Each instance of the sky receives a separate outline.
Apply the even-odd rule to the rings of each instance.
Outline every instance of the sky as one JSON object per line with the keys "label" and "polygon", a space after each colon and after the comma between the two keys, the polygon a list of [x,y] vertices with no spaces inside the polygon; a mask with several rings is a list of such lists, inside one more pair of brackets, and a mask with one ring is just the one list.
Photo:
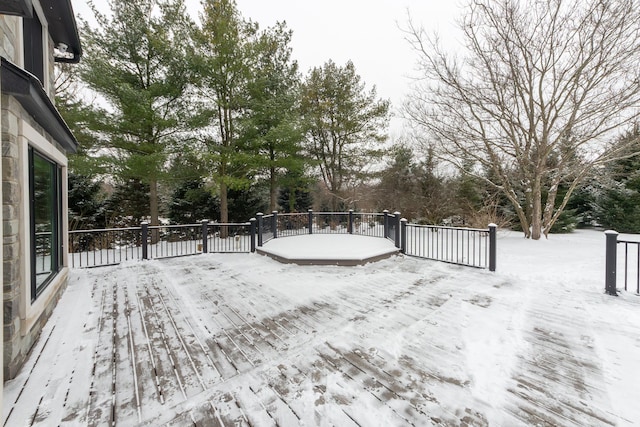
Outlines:
{"label": "sky", "polygon": [[[423,26],[428,32],[437,31],[447,44],[455,36],[455,19],[461,12],[460,0],[449,1],[437,0],[327,0],[320,2],[293,0],[237,0],[238,7],[244,17],[259,23],[261,28],[271,26],[278,21],[285,21],[293,33],[292,44],[293,56],[298,62],[303,73],[316,66],[321,66],[330,59],[342,66],[350,59],[369,89],[375,84],[379,97],[391,100],[393,112],[396,116],[410,85],[411,77],[416,75],[415,70],[416,56],[405,39],[401,28],[406,28],[409,14],[415,23]],[[91,12],[87,5],[87,0],[72,0],[75,12],[91,22]],[[401,121],[396,117],[392,122],[390,131],[392,139],[399,137],[402,129]],[[196,19],[201,3],[196,0],[186,0],[189,11]],[[106,1],[96,0],[96,4],[102,9],[101,5],[106,5]]]}

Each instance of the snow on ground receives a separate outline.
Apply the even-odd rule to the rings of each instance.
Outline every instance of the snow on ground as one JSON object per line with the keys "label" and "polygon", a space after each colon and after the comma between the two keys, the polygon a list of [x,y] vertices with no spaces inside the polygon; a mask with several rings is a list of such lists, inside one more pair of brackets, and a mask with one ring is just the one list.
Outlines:
{"label": "snow on ground", "polygon": [[[246,254],[211,254],[145,262],[132,261],[119,266],[72,271],[68,288],[20,375],[4,384],[4,425],[175,425],[468,425],[634,425],[640,422],[640,363],[640,297],[628,291],[615,298],[604,294],[604,233],[595,231],[580,231],[536,242],[527,241],[517,233],[498,233],[498,271],[493,272],[400,256],[358,267],[284,265],[265,257]],[[292,237],[266,243],[291,245]]]}

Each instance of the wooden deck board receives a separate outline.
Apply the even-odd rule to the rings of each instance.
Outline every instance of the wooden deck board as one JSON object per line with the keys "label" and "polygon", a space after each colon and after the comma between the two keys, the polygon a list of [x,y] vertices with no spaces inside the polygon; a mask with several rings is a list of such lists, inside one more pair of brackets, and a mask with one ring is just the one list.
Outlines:
{"label": "wooden deck board", "polygon": [[[468,368],[466,330],[474,319],[483,320],[483,311],[497,304],[510,305],[508,287],[476,290],[471,283],[458,284],[442,273],[426,279],[418,276],[390,287],[392,276],[384,273],[325,300],[294,302],[261,286],[256,280],[214,262],[219,280],[209,282],[199,279],[210,266],[187,260],[169,260],[176,273],[170,277],[155,270],[152,262],[115,267],[95,282],[85,320],[80,318],[81,342],[69,344],[69,373],[46,376],[47,364],[56,359],[46,346],[37,347],[42,354],[31,375],[50,378],[45,389],[34,394],[27,379],[23,396],[10,392],[10,399],[32,399],[9,418],[6,425],[23,425],[19,420],[36,425],[66,424],[95,426],[110,425],[224,426],[367,425],[490,425],[489,419],[500,420],[502,425],[619,425],[612,411],[597,353],[583,344],[594,340],[575,318],[564,321],[558,311],[546,312],[543,305],[521,308],[520,323],[507,319],[507,328],[518,328],[522,341],[500,386],[502,401],[496,402],[474,390],[477,379]],[[60,319],[60,329],[51,332],[51,342],[61,342],[65,326]],[[396,331],[395,342],[378,340]],[[85,274],[100,275],[100,269]]]}

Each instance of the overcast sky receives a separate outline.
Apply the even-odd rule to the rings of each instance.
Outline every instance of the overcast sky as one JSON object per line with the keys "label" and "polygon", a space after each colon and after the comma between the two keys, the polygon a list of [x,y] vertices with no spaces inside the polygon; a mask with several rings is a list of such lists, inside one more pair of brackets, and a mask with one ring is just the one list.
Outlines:
{"label": "overcast sky", "polygon": [[[458,0],[329,0],[317,1],[291,0],[237,0],[237,4],[243,16],[259,23],[261,28],[271,26],[277,21],[286,21],[288,28],[293,30],[292,46],[294,59],[298,61],[304,75],[313,66],[320,66],[330,59],[342,66],[350,59],[368,87],[376,85],[380,97],[390,99],[395,112],[399,108],[406,93],[416,60],[416,56],[407,43],[399,27],[406,27],[408,12],[415,23],[421,24],[429,31],[436,30],[444,39],[454,37],[455,20],[461,11]],[[75,12],[91,21],[91,13],[84,0],[72,0]],[[200,8],[200,0],[186,0],[188,7],[195,19]],[[399,119],[392,122],[392,137],[398,137],[402,128]],[[97,5],[106,4],[104,0],[94,0]]]}

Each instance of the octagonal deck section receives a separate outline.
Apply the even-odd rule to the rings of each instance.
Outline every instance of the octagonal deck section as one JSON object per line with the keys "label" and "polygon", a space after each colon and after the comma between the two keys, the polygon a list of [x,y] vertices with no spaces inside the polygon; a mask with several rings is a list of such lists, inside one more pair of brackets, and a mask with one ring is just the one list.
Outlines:
{"label": "octagonal deck section", "polygon": [[268,256],[282,263],[294,263],[300,265],[330,265],[349,266],[362,265],[387,258],[399,253],[399,249],[388,239],[356,235],[332,234],[313,234],[278,238],[271,240],[255,250],[260,254]]}

